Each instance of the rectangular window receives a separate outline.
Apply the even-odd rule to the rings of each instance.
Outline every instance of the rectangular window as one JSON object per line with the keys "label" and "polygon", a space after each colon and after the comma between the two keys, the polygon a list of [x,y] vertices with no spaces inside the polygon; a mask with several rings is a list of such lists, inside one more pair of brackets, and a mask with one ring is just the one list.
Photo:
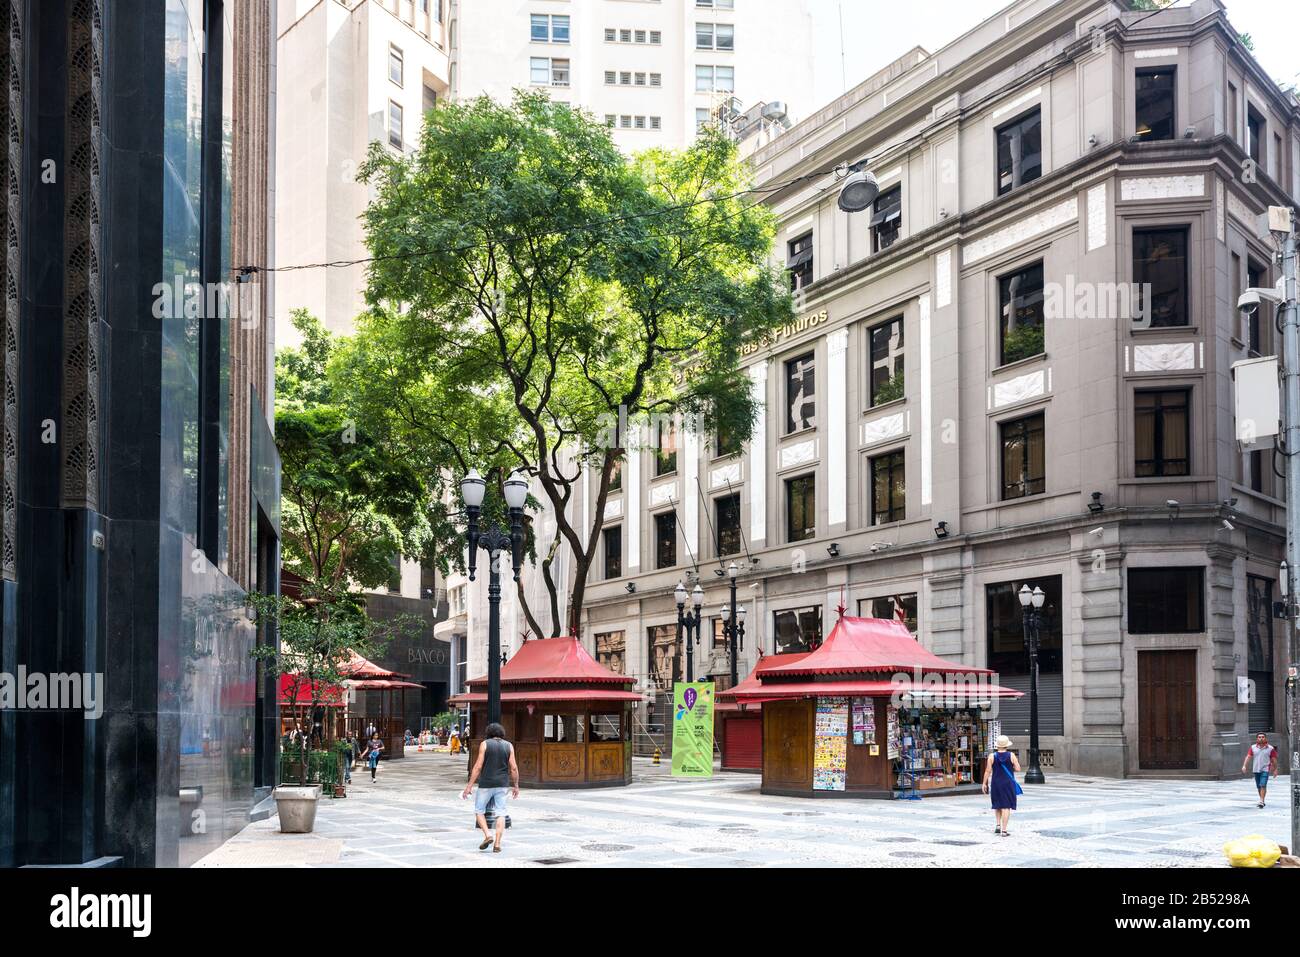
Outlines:
{"label": "rectangular window", "polygon": [[717,24],[715,28],[716,48],[722,51],[730,51],[734,50],[734,25],[726,24]]}
{"label": "rectangular window", "polygon": [[404,141],[403,132],[403,110],[400,104],[390,101],[389,110],[389,141],[392,146],[401,149]]}
{"label": "rectangular window", "polygon": [[646,72],[635,72],[635,85],[640,86],[646,86]]}
{"label": "rectangular window", "polygon": [[568,87],[570,82],[570,61],[567,59],[555,59],[551,61],[552,85],[558,87]]}
{"label": "rectangular window", "polygon": [[619,79],[620,85],[631,85],[631,81],[632,75],[631,71],[622,71],[619,75]]}
{"label": "rectangular window", "polygon": [[[677,433],[676,424],[669,418],[658,420],[655,427],[656,446],[655,451],[655,475],[660,476],[673,473],[677,468]],[[643,121],[644,117],[638,117],[637,120]]]}
{"label": "rectangular window", "polygon": [[1135,475],[1139,477],[1190,475],[1190,456],[1189,389],[1161,391],[1139,391],[1135,393]]}
{"label": "rectangular window", "polygon": [[621,525],[616,525],[603,529],[604,579],[614,579],[620,577],[622,573],[622,548]]}
{"label": "rectangular window", "polygon": [[904,397],[904,355],[903,320],[901,316],[875,326],[868,332],[870,372],[870,404],[873,407]]}
{"label": "rectangular window", "polygon": [[774,652],[778,654],[806,652],[812,651],[820,645],[822,640],[822,609],[820,605],[816,605],[773,612]]}
{"label": "rectangular window", "polygon": [[619,38],[620,42],[626,43],[631,42],[631,29],[622,29],[620,31]]}
{"label": "rectangular window", "polygon": [[652,87],[660,87],[662,84],[662,74],[655,72],[649,73],[649,85]]}
{"label": "rectangular window", "polygon": [[735,89],[734,80],[734,68],[730,66],[717,66],[715,69],[715,91],[733,93]]}
{"label": "rectangular window", "polygon": [[533,14],[530,17],[530,40],[534,42],[548,42],[550,34],[549,15]]}
{"label": "rectangular window", "polygon": [[705,65],[696,65],[696,92],[711,92],[714,88],[714,74],[713,67]]}
{"label": "rectangular window", "polygon": [[1034,415],[1000,424],[1002,500],[1009,500],[1045,492],[1045,418],[1043,412]]}
{"label": "rectangular window", "polygon": [[1280,136],[1275,133],[1272,138],[1273,177],[1276,181],[1280,182],[1282,178],[1282,141]]}
{"label": "rectangular window", "polygon": [[614,461],[610,477],[608,488],[610,492],[617,491],[622,489],[622,459]]}
{"label": "rectangular window", "polygon": [[736,437],[732,430],[720,427],[714,433],[715,456],[720,457],[735,455],[741,451],[741,443]]}
{"label": "rectangular window", "polygon": [[816,508],[815,475],[810,474],[786,480],[787,532],[787,540],[793,542],[816,538]]}
{"label": "rectangular window", "polygon": [[567,15],[553,15],[551,18],[551,41],[558,43],[568,43],[570,40],[570,17]]}
{"label": "rectangular window", "polygon": [[902,622],[915,637],[918,631],[917,604],[917,593],[902,594],[859,600],[859,616]]}
{"label": "rectangular window", "polygon": [[1016,272],[999,278],[1000,336],[1000,363],[1005,364],[1042,354],[1044,350],[1044,291],[1043,266],[1040,262]]}
{"label": "rectangular window", "polygon": [[1227,96],[1228,133],[1235,140],[1240,141],[1238,126],[1238,97],[1237,88],[1229,82]]}
{"label": "rectangular window", "polygon": [[426,113],[436,109],[437,105],[437,91],[425,83],[422,88],[422,111]]}
{"label": "rectangular window", "polygon": [[646,31],[642,29],[634,30],[634,38],[636,43],[643,44],[646,42]]}
{"label": "rectangular window", "polygon": [[816,383],[814,353],[808,353],[785,362],[785,394],[787,409],[785,433],[791,433],[816,426]]}
{"label": "rectangular window", "polygon": [[716,554],[720,557],[739,553],[742,547],[741,538],[741,505],[739,492],[715,500],[715,512]]}
{"label": "rectangular window", "polygon": [[530,59],[530,82],[534,85],[548,85],[550,81],[550,59],[542,57],[534,57]]}
{"label": "rectangular window", "polygon": [[696,122],[697,134],[704,130],[710,124],[710,112],[708,108],[696,108]]}
{"label": "rectangular window", "polygon": [[903,449],[869,459],[872,488],[871,524],[876,525],[905,520],[905,458]]}
{"label": "rectangular window", "polygon": [[585,722],[586,716],[582,714],[546,714],[544,718],[544,741],[550,743],[584,743]]}
{"label": "rectangular window", "polygon": [[605,120],[606,126],[612,128],[616,125],[616,115],[610,114],[605,114]]}
{"label": "rectangular window", "polygon": [[676,565],[677,524],[675,512],[659,513],[654,518],[656,568],[661,569],[671,568]]}
{"label": "rectangular window", "polygon": [[1197,633],[1204,631],[1204,569],[1200,567],[1186,568],[1130,568],[1128,572],[1128,630],[1130,634]]}
{"label": "rectangular window", "polygon": [[697,22],[695,28],[697,49],[713,49],[714,45],[714,25],[710,23],[701,23]]}
{"label": "rectangular window", "polygon": [[1247,574],[1247,672],[1255,691],[1255,702],[1250,704],[1248,710],[1248,730],[1252,733],[1273,731],[1274,710],[1273,705],[1274,654],[1273,615],[1273,581]]}
{"label": "rectangular window", "polygon": [[657,116],[649,116],[650,128],[653,130],[657,130],[661,129],[661,117]]}
{"label": "rectangular window", "polygon": [[615,42],[617,38],[617,31],[613,28],[606,28],[604,32],[604,37],[606,42]]}
{"label": "rectangular window", "polygon": [[646,125],[646,118],[640,114],[635,117],[635,128],[640,129],[644,129]]}
{"label": "rectangular window", "polygon": [[987,667],[1004,676],[1028,675],[1030,668],[1024,630],[1023,614],[1018,595],[1022,586],[1027,585],[1030,589],[1041,588],[1045,596],[1043,606],[1039,613],[1040,672],[1059,675],[1062,671],[1062,623],[1061,578],[1056,576],[998,583],[986,585],[987,651]]}
{"label": "rectangular window", "polygon": [[997,129],[998,196],[1041,177],[1041,109],[1035,108],[1032,112]]}
{"label": "rectangular window", "polygon": [[662,38],[661,31],[655,30],[651,30],[649,33],[649,40],[650,44],[655,45],[661,44]]}
{"label": "rectangular window", "polygon": [[625,673],[624,667],[626,642],[625,637],[625,632],[620,631],[595,634],[596,658],[600,664],[618,674]]}
{"label": "rectangular window", "polygon": [[628,129],[631,128],[632,119],[630,115],[620,115],[620,128]]}
{"label": "rectangular window", "polygon": [[389,80],[400,87],[403,86],[404,78],[404,61],[402,49],[390,45],[389,56]]}
{"label": "rectangular window", "polygon": [[883,193],[875,200],[870,224],[873,252],[878,252],[888,248],[899,238],[901,231],[901,186],[897,186]]}
{"label": "rectangular window", "polygon": [[1263,138],[1265,123],[1262,117],[1252,107],[1247,106],[1247,151],[1249,156],[1259,166],[1263,164]]}
{"label": "rectangular window", "polygon": [[[788,242],[787,268],[790,279],[790,288],[792,292],[802,289],[813,281],[813,233],[809,232]],[[707,122],[708,110],[697,110],[697,122],[702,111]]]}
{"label": "rectangular window", "polygon": [[604,80],[605,84],[612,85],[616,83],[617,75],[615,71],[604,71]]}
{"label": "rectangular window", "polygon": [[1175,119],[1175,71],[1173,67],[1166,66],[1137,71],[1135,89],[1135,134],[1143,140],[1170,140],[1176,138]]}
{"label": "rectangular window", "polygon": [[1139,311],[1152,327],[1186,326],[1190,323],[1187,292],[1188,280],[1187,266],[1188,232],[1186,227],[1174,228],[1135,229],[1133,235],[1133,276],[1140,305]]}
{"label": "rectangular window", "polygon": [[647,628],[647,670],[656,689],[660,691],[672,691],[674,681],[680,680],[683,672],[681,657],[681,649],[676,632],[677,624],[667,624]]}
{"label": "rectangular window", "polygon": [[[1263,329],[1272,327],[1271,312],[1269,303],[1261,301],[1256,309],[1247,316],[1248,334],[1248,349],[1258,355],[1263,354]],[[1262,288],[1268,285],[1265,268],[1253,261],[1247,260],[1247,288]]]}

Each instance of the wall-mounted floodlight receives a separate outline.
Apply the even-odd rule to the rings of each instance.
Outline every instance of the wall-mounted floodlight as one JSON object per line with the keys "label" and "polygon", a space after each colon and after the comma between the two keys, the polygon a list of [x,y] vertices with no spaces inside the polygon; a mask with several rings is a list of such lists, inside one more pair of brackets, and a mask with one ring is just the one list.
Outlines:
{"label": "wall-mounted floodlight", "polygon": [[851,213],[864,211],[871,207],[879,194],[880,190],[878,182],[872,173],[864,169],[853,170],[850,166],[851,172],[844,181],[839,192],[837,203],[840,210]]}

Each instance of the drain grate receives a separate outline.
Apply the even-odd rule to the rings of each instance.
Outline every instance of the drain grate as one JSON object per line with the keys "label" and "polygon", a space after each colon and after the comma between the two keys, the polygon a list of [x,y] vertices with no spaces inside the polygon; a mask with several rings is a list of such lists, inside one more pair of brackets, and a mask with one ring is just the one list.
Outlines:
{"label": "drain grate", "polygon": [[583,850],[597,852],[619,852],[632,850],[634,846],[621,844],[611,844],[596,843],[581,846]]}
{"label": "drain grate", "polygon": [[554,865],[572,863],[578,863],[577,859],[561,857],[536,859],[532,862],[544,865]]}

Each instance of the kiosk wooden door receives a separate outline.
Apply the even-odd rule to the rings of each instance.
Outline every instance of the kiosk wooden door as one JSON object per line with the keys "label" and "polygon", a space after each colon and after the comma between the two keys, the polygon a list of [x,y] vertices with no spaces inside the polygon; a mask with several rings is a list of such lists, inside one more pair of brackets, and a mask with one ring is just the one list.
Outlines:
{"label": "kiosk wooden door", "polygon": [[1196,651],[1142,651],[1138,653],[1139,705],[1139,768],[1144,769],[1166,770],[1173,769],[1194,769],[1198,767],[1197,715],[1196,698]]}

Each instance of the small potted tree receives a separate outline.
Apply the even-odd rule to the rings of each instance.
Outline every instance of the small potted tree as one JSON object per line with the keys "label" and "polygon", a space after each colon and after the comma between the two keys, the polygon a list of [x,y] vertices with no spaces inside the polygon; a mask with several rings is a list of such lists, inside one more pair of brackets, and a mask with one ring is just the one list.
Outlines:
{"label": "small potted tree", "polygon": [[[247,597],[260,619],[278,633],[278,644],[259,646],[250,653],[264,665],[268,675],[285,678],[283,685],[291,702],[309,702],[309,714],[315,717],[323,707],[336,705],[343,693],[342,682],[348,677],[346,667],[354,653],[367,657],[380,655],[389,631],[401,623],[385,623],[382,627],[368,617],[359,596],[304,587],[301,599],[254,594]],[[297,781],[284,781],[273,790],[282,833],[311,833],[323,784],[332,788],[340,781],[341,753],[336,749],[311,751],[311,727],[285,744],[285,755],[292,760],[282,767],[282,776],[296,777]]]}

